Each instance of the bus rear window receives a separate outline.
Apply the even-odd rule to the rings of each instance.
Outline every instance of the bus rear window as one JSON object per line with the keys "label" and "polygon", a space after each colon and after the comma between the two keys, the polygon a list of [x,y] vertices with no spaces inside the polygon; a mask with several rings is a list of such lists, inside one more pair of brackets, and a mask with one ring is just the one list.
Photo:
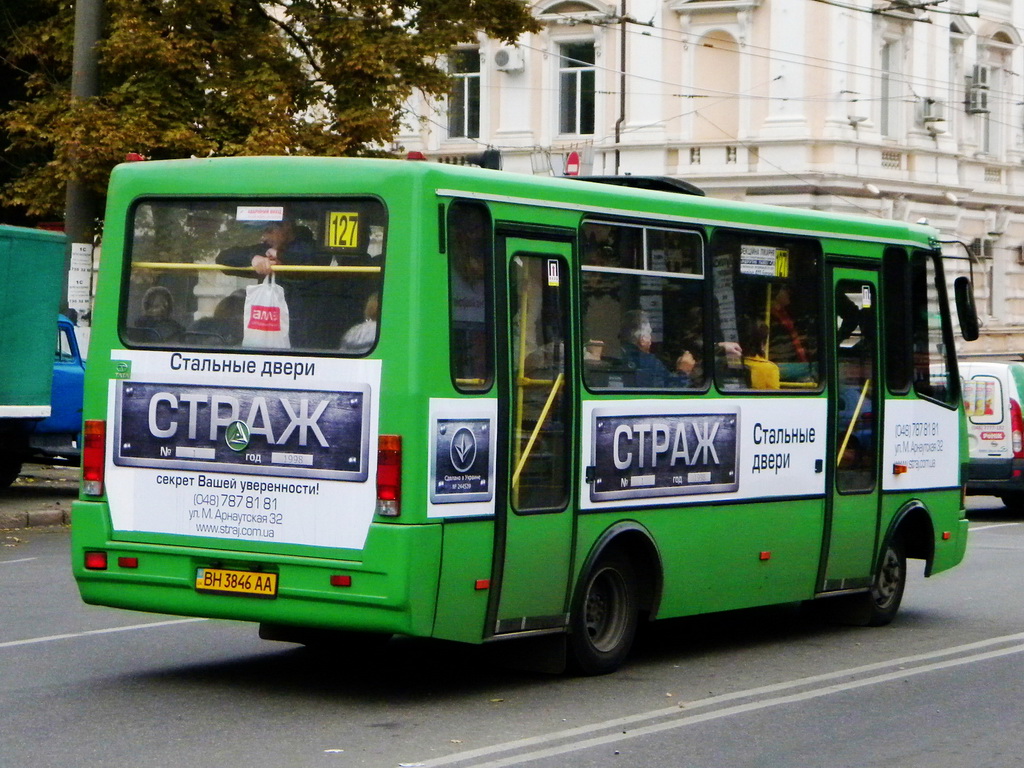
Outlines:
{"label": "bus rear window", "polygon": [[122,340],[130,346],[148,348],[241,349],[331,353],[357,356],[371,352],[377,341],[387,224],[385,208],[377,199],[341,198],[325,200],[258,199],[145,200],[134,207],[129,251],[130,268],[121,327]]}

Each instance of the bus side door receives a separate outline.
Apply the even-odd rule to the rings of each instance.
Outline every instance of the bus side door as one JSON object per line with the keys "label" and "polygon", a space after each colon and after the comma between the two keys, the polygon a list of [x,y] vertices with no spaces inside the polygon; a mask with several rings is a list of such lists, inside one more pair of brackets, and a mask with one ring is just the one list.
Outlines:
{"label": "bus side door", "polygon": [[831,355],[829,367],[831,448],[829,460],[831,491],[828,495],[823,564],[819,588],[824,592],[870,586],[874,554],[876,550],[880,515],[879,452],[879,427],[881,423],[882,384],[879,380],[878,297],[878,274],[875,270],[845,267],[832,267]]}
{"label": "bus side door", "polygon": [[498,634],[565,627],[572,546],[573,518],[569,482],[574,459],[575,416],[570,335],[570,279],[567,259],[571,254],[572,242],[500,234],[498,252],[506,255],[505,295],[498,324],[500,359],[506,361],[499,368],[499,486],[505,494],[505,502],[498,501],[491,612],[493,631]]}

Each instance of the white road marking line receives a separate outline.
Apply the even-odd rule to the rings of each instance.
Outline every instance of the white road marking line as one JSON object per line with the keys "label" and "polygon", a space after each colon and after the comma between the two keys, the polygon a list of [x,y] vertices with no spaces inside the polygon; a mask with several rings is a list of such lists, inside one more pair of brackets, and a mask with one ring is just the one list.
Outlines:
{"label": "white road marking line", "polygon": [[[585,740],[483,763],[473,763],[472,768],[501,768],[505,766],[518,765],[535,760],[568,753],[695,724],[742,714],[785,704],[796,703],[872,685],[904,679],[911,676],[986,660],[1024,651],[1024,644],[972,656],[949,660],[907,670],[901,670],[856,681],[828,686],[800,693],[752,702],[706,713]],[[425,767],[433,764],[424,762]]]}
{"label": "white road marking line", "polygon": [[[927,653],[893,659],[722,695],[579,727],[454,754],[421,762],[425,768],[462,763],[477,758],[485,759],[516,750],[548,744],[614,728],[615,733],[586,740],[483,763],[471,763],[476,768],[495,768],[573,751],[649,733],[790,702],[794,702],[953,666],[1024,651],[1024,644],[967,657],[956,658],[919,667],[903,668],[908,665],[954,655],[975,652],[994,645],[1024,642],[1024,632],[984,640]],[[791,689],[892,668],[897,670],[865,679],[832,685],[797,694],[759,701],[643,727],[623,733],[624,727],[649,720],[684,715],[698,709],[713,707],[731,701],[777,693]]]}
{"label": "white road marking line", "polygon": [[14,641],[0,642],[0,649],[77,638],[160,627],[195,622],[206,621],[206,618],[186,618],[180,619],[126,626],[55,635]]}

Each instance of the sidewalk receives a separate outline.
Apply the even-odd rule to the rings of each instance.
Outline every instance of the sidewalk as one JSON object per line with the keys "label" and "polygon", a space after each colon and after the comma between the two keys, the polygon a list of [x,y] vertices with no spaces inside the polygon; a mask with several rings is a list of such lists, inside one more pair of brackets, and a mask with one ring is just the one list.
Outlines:
{"label": "sidewalk", "polygon": [[26,465],[21,475],[9,488],[0,490],[0,529],[13,529],[42,526],[65,525],[70,523],[71,504],[78,494],[79,469],[75,467],[54,467],[34,465]]}

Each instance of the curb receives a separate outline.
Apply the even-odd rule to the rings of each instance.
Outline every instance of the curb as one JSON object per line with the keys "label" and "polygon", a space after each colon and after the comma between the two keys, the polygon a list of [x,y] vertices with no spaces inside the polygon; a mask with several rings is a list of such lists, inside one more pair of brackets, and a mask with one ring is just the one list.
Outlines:
{"label": "curb", "polygon": [[0,511],[0,530],[29,528],[36,527],[70,525],[70,510],[58,509],[51,510],[36,510],[21,512],[6,512]]}
{"label": "curb", "polygon": [[8,487],[0,490],[0,530],[63,526],[70,525],[72,502],[78,497],[78,478],[79,472],[78,467],[34,465],[26,465],[21,475]]}

